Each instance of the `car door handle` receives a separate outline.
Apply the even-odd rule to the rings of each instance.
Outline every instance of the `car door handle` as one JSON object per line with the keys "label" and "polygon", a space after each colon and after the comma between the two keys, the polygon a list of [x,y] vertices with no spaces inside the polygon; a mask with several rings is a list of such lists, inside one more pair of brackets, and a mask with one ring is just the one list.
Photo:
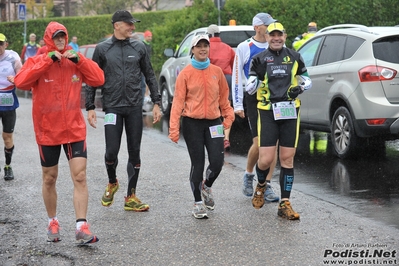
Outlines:
{"label": "car door handle", "polygon": [[333,82],[334,80],[334,78],[330,76],[326,78],[326,81],[329,82]]}
{"label": "car door handle", "polygon": [[185,65],[187,63],[183,62],[182,61],[181,65]]}

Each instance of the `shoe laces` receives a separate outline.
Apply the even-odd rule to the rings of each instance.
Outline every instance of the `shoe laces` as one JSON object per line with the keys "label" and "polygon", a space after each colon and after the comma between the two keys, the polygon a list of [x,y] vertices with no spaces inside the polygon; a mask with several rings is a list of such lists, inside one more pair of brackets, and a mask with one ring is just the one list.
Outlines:
{"label": "shoe laces", "polygon": [[195,207],[197,211],[202,211],[206,210],[203,204],[194,204],[194,208]]}
{"label": "shoe laces", "polygon": [[288,215],[289,216],[295,216],[296,212],[293,210],[291,205],[289,201],[285,201],[282,206],[281,204],[280,206],[285,209],[285,211]]}
{"label": "shoe laces", "polygon": [[252,186],[254,178],[255,177],[249,176],[251,175],[246,175],[246,180],[247,186]]}
{"label": "shoe laces", "polygon": [[85,233],[83,234],[91,235],[91,233],[89,229],[89,225],[87,223],[83,223],[80,228],[79,231]]}
{"label": "shoe laces", "polygon": [[59,229],[59,224],[57,220],[53,219],[52,219],[50,223],[49,222],[48,230],[53,234],[57,233]]}
{"label": "shoe laces", "polygon": [[108,191],[112,191],[118,184],[119,183],[109,183],[107,187],[107,189]]}
{"label": "shoe laces", "polygon": [[265,195],[266,194],[267,195],[271,194],[275,194],[273,187],[269,184],[267,184],[266,189]]}
{"label": "shoe laces", "polygon": [[138,197],[134,194],[130,195],[132,196],[126,197],[127,201],[127,202],[131,202],[133,201],[139,204],[140,204],[142,203],[140,199],[138,199]]}
{"label": "shoe laces", "polygon": [[263,197],[264,192],[266,187],[261,187],[257,185],[255,190],[255,194],[254,197],[257,198]]}

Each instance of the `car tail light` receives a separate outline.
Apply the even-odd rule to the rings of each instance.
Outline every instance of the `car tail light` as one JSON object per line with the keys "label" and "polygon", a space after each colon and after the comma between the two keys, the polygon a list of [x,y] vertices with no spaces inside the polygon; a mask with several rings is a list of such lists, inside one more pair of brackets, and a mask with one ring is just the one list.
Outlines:
{"label": "car tail light", "polygon": [[397,72],[396,70],[384,67],[378,66],[367,66],[359,70],[358,74],[361,82],[370,82],[377,81],[390,80],[394,78],[396,76]]}
{"label": "car tail light", "polygon": [[370,125],[381,125],[385,123],[386,119],[385,118],[382,118],[378,119],[366,119],[367,124]]}

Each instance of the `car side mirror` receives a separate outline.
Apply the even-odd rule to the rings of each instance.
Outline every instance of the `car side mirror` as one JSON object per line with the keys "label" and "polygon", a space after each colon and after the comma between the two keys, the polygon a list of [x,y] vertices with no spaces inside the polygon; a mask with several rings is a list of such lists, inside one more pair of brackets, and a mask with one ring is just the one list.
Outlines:
{"label": "car side mirror", "polygon": [[174,55],[174,53],[173,49],[170,48],[166,48],[164,51],[164,55],[167,57],[173,57]]}

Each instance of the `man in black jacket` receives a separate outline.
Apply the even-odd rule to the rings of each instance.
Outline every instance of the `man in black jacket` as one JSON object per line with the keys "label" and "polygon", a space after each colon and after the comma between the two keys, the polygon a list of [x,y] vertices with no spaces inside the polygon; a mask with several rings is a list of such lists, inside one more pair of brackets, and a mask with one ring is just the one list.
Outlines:
{"label": "man in black jacket", "polygon": [[[140,150],[143,126],[142,111],[143,96],[141,92],[141,73],[143,73],[149,87],[151,99],[154,104],[153,113],[153,123],[159,122],[161,117],[160,106],[160,96],[156,79],[147,50],[143,42],[131,38],[135,28],[134,23],[141,21],[134,18],[129,11],[120,10],[113,13],[112,20],[114,32],[111,38],[97,45],[93,55],[93,60],[103,69],[105,76],[105,82],[101,89],[103,109],[105,113],[104,121],[106,150],[105,155],[105,163],[109,181],[101,201],[103,206],[109,207],[113,203],[114,195],[120,187],[116,175],[116,171],[123,127],[125,125],[126,136],[129,156],[127,168],[128,180],[128,188],[124,207],[125,211],[145,211],[149,210],[149,205],[141,202],[136,195],[136,187],[141,163]],[[89,88],[86,92],[86,107],[89,123],[92,127],[96,127],[96,115],[94,101],[96,88]]]}

